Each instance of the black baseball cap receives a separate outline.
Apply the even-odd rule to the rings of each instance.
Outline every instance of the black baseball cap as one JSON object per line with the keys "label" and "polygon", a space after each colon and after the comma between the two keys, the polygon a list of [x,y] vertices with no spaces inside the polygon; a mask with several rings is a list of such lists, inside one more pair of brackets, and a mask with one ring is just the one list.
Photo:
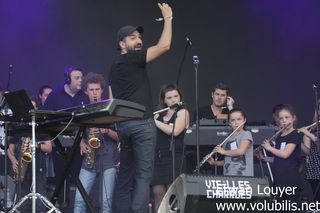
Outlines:
{"label": "black baseball cap", "polygon": [[137,26],[135,27],[130,25],[126,25],[119,29],[117,36],[118,43],[120,41],[121,41],[127,36],[131,35],[134,31],[138,31],[141,35],[144,31],[144,28],[141,26]]}

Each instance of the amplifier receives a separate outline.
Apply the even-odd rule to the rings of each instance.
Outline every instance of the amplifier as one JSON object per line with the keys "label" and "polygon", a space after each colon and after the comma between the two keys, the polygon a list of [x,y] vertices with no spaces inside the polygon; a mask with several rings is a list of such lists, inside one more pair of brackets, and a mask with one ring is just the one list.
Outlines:
{"label": "amplifier", "polygon": [[[199,126],[199,145],[216,145],[221,143],[232,131],[232,129],[228,126]],[[252,133],[254,145],[260,145],[263,141],[264,140],[270,137],[275,133],[276,129],[274,126],[247,126],[246,129]],[[192,146],[196,146],[196,126],[194,125],[186,130],[184,141],[184,144],[187,145]]]}
{"label": "amplifier", "polygon": [[271,196],[263,193],[265,187],[269,187],[269,183],[267,178],[246,177],[230,176],[214,176],[192,175],[181,174],[170,186],[161,203],[159,209],[159,213],[179,212],[182,213],[193,213],[198,212],[205,213],[218,212],[216,203],[249,203],[249,202],[253,203],[259,201],[263,202],[264,201],[269,202]]}

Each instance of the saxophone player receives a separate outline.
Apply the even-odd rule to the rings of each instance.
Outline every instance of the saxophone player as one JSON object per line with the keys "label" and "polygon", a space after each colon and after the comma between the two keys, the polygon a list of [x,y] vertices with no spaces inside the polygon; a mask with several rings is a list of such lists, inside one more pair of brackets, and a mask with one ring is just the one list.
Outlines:
{"label": "saxophone player", "polygon": [[[88,128],[85,134],[84,139],[80,145],[80,151],[81,155],[85,155],[80,172],[79,178],[83,185],[87,193],[90,193],[97,176],[100,174],[101,180],[99,189],[100,189],[100,207],[101,212],[112,213],[112,205],[113,195],[119,159],[119,155],[117,145],[118,137],[116,132],[109,128]],[[97,102],[101,101],[101,97],[106,84],[102,75],[94,73],[88,73],[83,82],[83,89],[88,96],[91,103]],[[78,189],[77,188],[75,197],[74,210],[75,213],[86,212],[86,206],[82,198]]]}
{"label": "saxophone player", "polygon": [[[23,137],[19,138],[10,138],[7,153],[12,165],[12,169],[14,173],[14,179],[17,186],[16,189],[18,200],[22,197],[30,193],[30,190],[32,182],[32,168],[30,146],[32,142],[31,137]],[[49,140],[39,144],[36,153],[36,177],[37,191],[43,195],[46,195],[46,165],[44,162],[45,155],[52,151],[52,145]],[[27,200],[29,201],[23,203],[23,205],[18,209],[22,212],[31,212],[31,199]],[[44,211],[47,210],[40,200],[37,200],[37,212]],[[30,97],[32,103],[35,109],[37,109],[36,104],[36,100],[34,97]],[[43,139],[38,138],[39,141]]]}

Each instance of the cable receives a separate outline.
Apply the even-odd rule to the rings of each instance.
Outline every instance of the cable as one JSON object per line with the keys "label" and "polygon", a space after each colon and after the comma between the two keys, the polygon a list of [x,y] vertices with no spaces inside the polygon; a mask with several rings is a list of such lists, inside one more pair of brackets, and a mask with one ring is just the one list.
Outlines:
{"label": "cable", "polygon": [[[70,125],[72,122],[74,118],[74,112],[72,112],[71,116],[72,114],[72,116],[69,121],[66,125],[53,139],[49,140],[51,142],[52,142],[58,138]],[[38,141],[37,144],[42,144],[40,143],[48,142],[46,141]]]}

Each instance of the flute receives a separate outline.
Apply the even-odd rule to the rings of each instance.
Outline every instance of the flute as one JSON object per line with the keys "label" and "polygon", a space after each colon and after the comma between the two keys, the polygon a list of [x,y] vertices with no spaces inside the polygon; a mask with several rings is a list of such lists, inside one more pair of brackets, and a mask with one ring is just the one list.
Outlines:
{"label": "flute", "polygon": [[[280,134],[291,124],[289,123],[285,125],[279,130],[271,137],[268,139],[266,139],[270,142],[268,143],[273,143],[271,142],[279,136],[279,134]],[[255,149],[255,151],[259,151],[264,148],[263,147],[263,146],[261,145]]]}
{"label": "flute", "polygon": [[318,122],[319,124],[320,120],[317,122],[315,122],[308,126],[304,127],[305,128],[308,130],[309,130],[316,126]]}
{"label": "flute", "polygon": [[[269,143],[271,142],[279,136],[279,134],[280,134],[291,124],[289,123],[286,125],[285,125],[279,130],[270,138],[268,139]],[[256,148],[254,152],[258,154],[260,157],[261,153],[260,151],[262,150],[263,152],[264,157],[267,157],[267,155],[266,151],[262,145],[261,145],[257,148]],[[273,176],[270,165],[271,164],[267,161],[266,160],[268,170],[270,175],[270,178],[272,182],[274,181]],[[261,165],[261,160],[260,163]]]}
{"label": "flute", "polygon": [[[245,122],[241,123],[226,139],[217,146],[221,146],[226,142],[235,134],[237,130],[245,124]],[[198,169],[197,167],[195,171],[197,171],[215,152],[216,151],[213,151],[207,155],[206,156],[199,164],[199,168]]]}

